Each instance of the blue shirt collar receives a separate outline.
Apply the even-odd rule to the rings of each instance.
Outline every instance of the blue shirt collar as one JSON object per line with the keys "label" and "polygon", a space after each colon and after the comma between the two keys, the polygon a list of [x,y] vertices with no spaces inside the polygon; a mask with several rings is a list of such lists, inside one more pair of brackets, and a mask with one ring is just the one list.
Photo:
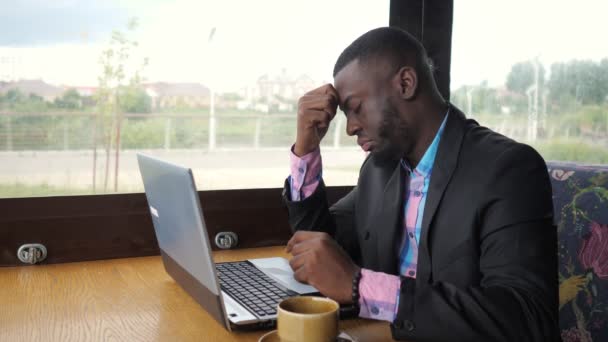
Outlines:
{"label": "blue shirt collar", "polygon": [[[447,120],[449,113],[449,108],[431,144],[427,149],[417,166],[414,170],[415,173],[424,177],[425,178],[429,177],[432,171],[440,140],[444,130]],[[405,159],[401,159],[401,164],[407,171],[412,172],[411,167]]]}

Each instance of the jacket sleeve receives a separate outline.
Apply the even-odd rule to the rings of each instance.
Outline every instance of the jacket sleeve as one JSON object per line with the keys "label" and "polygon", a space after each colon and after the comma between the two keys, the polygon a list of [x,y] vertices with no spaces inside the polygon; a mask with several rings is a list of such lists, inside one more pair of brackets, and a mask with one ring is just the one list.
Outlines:
{"label": "jacket sleeve", "polygon": [[457,287],[447,281],[438,281],[427,283],[402,277],[398,313],[391,327],[394,338],[415,341],[559,341],[558,320],[557,240],[555,227],[552,221],[552,208],[551,187],[544,161],[531,147],[518,144],[498,157],[490,171],[485,198],[480,200],[478,235],[480,280],[479,285],[466,288]]}
{"label": "jacket sleeve", "polygon": [[292,231],[304,230],[325,232],[332,236],[344,250],[348,253],[355,263],[360,264],[361,260],[361,255],[357,238],[357,234],[355,233],[354,212],[355,201],[357,194],[357,187],[329,208],[324,183],[322,179],[312,195],[301,201],[291,201],[289,181],[286,179],[283,191],[283,200],[288,210],[289,222]]}

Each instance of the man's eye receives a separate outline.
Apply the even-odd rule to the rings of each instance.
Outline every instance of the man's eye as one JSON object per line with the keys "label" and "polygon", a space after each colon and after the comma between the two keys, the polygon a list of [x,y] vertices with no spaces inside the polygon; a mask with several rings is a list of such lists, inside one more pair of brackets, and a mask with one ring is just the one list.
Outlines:
{"label": "man's eye", "polygon": [[352,114],[358,115],[361,108],[362,104],[358,104],[354,109],[349,108],[351,107],[342,110],[342,111],[346,117],[349,113]]}

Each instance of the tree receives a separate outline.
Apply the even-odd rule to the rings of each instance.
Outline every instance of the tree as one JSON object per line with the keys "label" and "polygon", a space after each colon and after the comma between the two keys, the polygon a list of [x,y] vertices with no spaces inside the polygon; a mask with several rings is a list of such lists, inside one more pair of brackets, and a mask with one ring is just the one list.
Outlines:
{"label": "tree", "polygon": [[594,75],[595,87],[596,92],[594,95],[594,101],[595,99],[597,104],[608,103],[608,58],[604,58],[597,64],[597,71]]}
{"label": "tree", "polygon": [[32,113],[35,112],[43,112],[48,109],[48,105],[46,101],[41,96],[31,93],[20,102],[16,103],[14,107],[15,111]]}
{"label": "tree", "polygon": [[[506,85],[507,89],[521,94],[525,94],[529,87],[535,83],[535,61],[529,60],[524,62],[520,62],[513,65],[507,77]],[[545,82],[545,70],[541,63],[536,62],[538,65],[538,80],[539,86],[541,89]]]}
{"label": "tree", "polygon": [[221,96],[224,101],[239,101],[244,100],[243,96],[235,92],[230,92],[226,93]]}
{"label": "tree", "polygon": [[83,105],[83,100],[80,94],[74,89],[69,89],[59,98],[55,99],[54,104],[56,108],[65,109],[71,110],[82,109]]}
{"label": "tree", "polygon": [[18,88],[8,90],[3,96],[0,96],[0,108],[4,108],[18,112],[26,112],[30,113],[35,112],[42,112],[47,110],[48,105],[42,97],[35,94],[31,94],[27,95],[22,91]]}
{"label": "tree", "polygon": [[608,59],[603,59],[599,64],[590,60],[572,60],[568,62],[558,62],[551,65],[551,76],[548,84],[550,95],[552,101],[563,106],[568,102],[572,102],[584,105],[593,104],[600,104],[604,102],[608,93]]}
{"label": "tree", "polygon": [[1,101],[5,104],[6,108],[13,109],[14,109],[15,104],[19,103],[24,101],[25,97],[25,95],[17,88],[15,89],[11,89],[6,92]]}
{"label": "tree", "polygon": [[143,89],[134,87],[121,87],[118,97],[119,101],[120,109],[125,112],[130,113],[150,113],[152,105],[152,101],[150,97]]}
{"label": "tree", "polygon": [[487,114],[493,114],[500,113],[500,104],[498,100],[497,90],[489,86],[487,81],[485,80],[476,85],[464,85],[452,92],[451,97],[451,102],[466,112],[466,114],[471,116],[478,115],[482,113]]}
{"label": "tree", "polygon": [[[99,138],[105,146],[105,153],[106,159],[104,179],[104,191],[107,191],[109,174],[110,152],[114,141],[115,155],[114,191],[117,191],[118,179],[120,144],[120,132],[123,110],[119,101],[126,99],[119,94],[128,94],[141,86],[141,73],[148,61],[146,57],[140,66],[133,71],[129,69],[133,63],[130,59],[132,50],[138,47],[137,41],[131,39],[129,35],[138,27],[137,18],[131,18],[127,25],[127,33],[117,30],[113,31],[109,47],[103,51],[100,57],[100,63],[102,67],[102,72],[98,79],[99,87],[95,97],[97,101],[98,113],[96,120],[96,126],[101,133]],[[93,191],[95,191],[96,181],[97,146],[98,140],[96,129],[94,138],[93,163]],[[127,84],[123,84],[125,80],[129,80]],[[132,72],[130,78],[126,75]]]}

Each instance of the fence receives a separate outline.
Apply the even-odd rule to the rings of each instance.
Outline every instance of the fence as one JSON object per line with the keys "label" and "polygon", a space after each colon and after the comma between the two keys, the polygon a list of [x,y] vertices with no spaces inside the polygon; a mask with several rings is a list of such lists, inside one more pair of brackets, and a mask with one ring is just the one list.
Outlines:
{"label": "fence", "polygon": [[[12,197],[142,191],[142,186],[135,155],[139,150],[150,150],[154,154],[193,168],[202,179],[201,189],[220,189],[276,186],[286,174],[286,152],[295,139],[296,115],[231,112],[217,112],[215,135],[210,137],[208,113],[179,113],[125,114],[119,117],[120,126],[111,118],[102,118],[93,113],[40,113],[32,114],[0,112],[0,197]],[[573,116],[553,117],[541,126],[542,130],[533,146],[548,160],[577,161],[598,164],[608,164],[608,114],[602,111],[607,116],[594,125],[574,124],[570,121]],[[354,184],[364,155],[356,146],[355,138],[345,135],[345,116],[336,115],[323,142],[324,154],[324,179],[330,184]],[[517,140],[524,141],[527,134],[527,120],[524,116],[487,114],[476,116],[480,123]],[[209,141],[215,141],[216,153],[211,153]]]}
{"label": "fence", "polygon": [[[94,113],[18,113],[6,112],[0,114],[0,151],[88,150],[104,146],[104,135],[110,132],[119,133],[120,150],[153,149],[209,149],[209,141],[216,141],[215,146],[211,148],[246,148],[257,149],[289,146],[295,141],[296,129],[296,119],[294,114],[222,113],[216,114],[216,127],[213,138],[209,136],[209,113],[176,114],[166,113],[134,114],[130,113],[119,116],[119,124],[111,118],[102,118]],[[323,144],[329,147],[355,146],[355,141],[344,133],[344,117],[339,115],[332,123]]]}
{"label": "fence", "polygon": [[[184,114],[166,113],[134,114],[130,113],[119,116],[120,125],[112,118],[104,118],[92,113],[27,113],[0,112],[0,151],[95,151],[103,149],[116,151],[116,144],[120,144],[118,151],[147,149],[162,150],[185,150],[189,149],[204,150],[288,148],[296,139],[296,116],[292,114],[269,114],[228,111],[215,114],[215,127],[210,136],[208,111]],[[548,160],[565,160],[604,163],[608,162],[608,111],[603,107],[598,107],[587,113],[552,115],[538,127],[538,140],[527,141],[529,125],[526,116],[492,114],[474,116],[481,124],[516,140],[531,143]],[[331,124],[323,143],[324,148],[356,148],[355,139],[345,134],[345,116],[338,114]]]}

